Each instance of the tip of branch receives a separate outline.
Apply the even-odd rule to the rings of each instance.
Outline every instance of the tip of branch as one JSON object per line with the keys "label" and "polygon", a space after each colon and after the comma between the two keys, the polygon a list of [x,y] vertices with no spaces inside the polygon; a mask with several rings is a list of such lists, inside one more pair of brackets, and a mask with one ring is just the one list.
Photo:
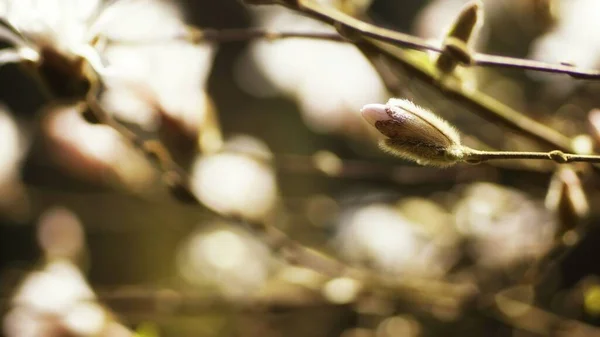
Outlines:
{"label": "tip of branch", "polygon": [[458,38],[459,39],[466,43],[473,40],[475,35],[477,34],[483,23],[483,6],[480,0],[475,0],[466,4],[462,9],[448,33],[448,37]]}
{"label": "tip of branch", "polygon": [[470,46],[476,38],[476,36],[482,25],[483,19],[483,15],[482,4],[480,0],[475,0],[466,4],[458,15],[453,24],[450,28],[444,40],[444,50],[437,60],[436,65],[438,69],[445,73],[449,73],[453,71],[458,64],[468,65],[472,63],[471,49]]}

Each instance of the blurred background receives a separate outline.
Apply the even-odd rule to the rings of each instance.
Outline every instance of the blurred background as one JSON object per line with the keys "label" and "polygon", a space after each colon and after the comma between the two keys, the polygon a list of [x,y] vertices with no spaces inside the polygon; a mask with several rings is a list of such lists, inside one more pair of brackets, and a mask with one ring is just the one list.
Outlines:
{"label": "blurred background", "polygon": [[[276,6],[245,6],[238,0],[118,1],[108,5],[95,0],[5,1],[0,14],[26,37],[41,60],[23,65],[7,64],[0,68],[0,307],[2,336],[480,336],[600,335],[600,281],[598,211],[598,173],[589,167],[515,161],[440,169],[420,167],[385,154],[377,146],[378,136],[360,116],[360,108],[366,103],[384,103],[392,96],[369,61],[351,44],[307,39],[259,40],[190,43],[169,38],[185,31],[185,25],[218,30],[261,27],[276,31],[334,32],[331,28]],[[482,52],[600,69],[600,3],[596,0],[483,0],[485,21],[473,47]],[[459,69],[465,85],[479,90],[571,138],[577,153],[592,153],[600,147],[600,87],[597,82],[522,70]],[[439,44],[466,0],[322,0],[323,4],[384,27],[420,36]],[[113,129],[95,122],[81,95],[88,87],[74,46],[91,44],[107,67],[100,104],[141,140],[159,140],[189,176],[191,191],[202,205],[184,203],[169,168],[162,172]],[[492,124],[407,74],[399,79],[404,97],[433,110],[459,128],[465,144],[475,148],[520,151],[553,150]],[[272,249],[248,224],[275,226],[301,244],[407,286],[395,288],[287,264],[284,253]],[[0,36],[6,49],[15,45],[5,25]],[[425,62],[433,62],[436,56],[414,51]]]}

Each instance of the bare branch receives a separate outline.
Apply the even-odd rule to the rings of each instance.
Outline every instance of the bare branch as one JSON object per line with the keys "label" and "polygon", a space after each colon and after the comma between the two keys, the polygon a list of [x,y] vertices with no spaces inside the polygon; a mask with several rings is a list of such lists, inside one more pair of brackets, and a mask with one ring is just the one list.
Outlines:
{"label": "bare branch", "polygon": [[[443,54],[444,48],[432,44],[421,38],[383,28],[358,20],[338,11],[320,5],[312,0],[298,0],[296,1],[278,1],[277,3],[334,26],[345,34],[350,34],[362,37],[368,37],[378,41],[385,42],[395,46],[424,51],[430,51]],[[471,56],[472,63],[463,65],[494,67],[499,68],[514,68],[552,73],[563,74],[582,79],[600,79],[600,70],[583,70],[571,65],[564,64],[559,65],[530,60],[484,54],[474,52]]]}
{"label": "bare branch", "polygon": [[199,29],[192,26],[188,26],[187,33],[183,35],[157,39],[147,39],[143,40],[137,39],[133,40],[113,39],[108,38],[104,40],[109,44],[120,45],[146,45],[167,44],[181,41],[198,44],[201,43],[222,43],[244,41],[258,39],[264,39],[272,41],[277,40],[294,38],[323,40],[335,42],[349,42],[346,38],[335,32],[287,31],[278,31],[259,28],[219,29]]}
{"label": "bare branch", "polygon": [[575,78],[592,80],[593,79],[600,79],[600,71],[596,70],[583,70],[568,64],[551,64],[532,60],[476,53],[473,57],[473,65],[479,66],[501,68],[509,68],[525,70],[531,70],[535,71],[559,74],[565,74]]}

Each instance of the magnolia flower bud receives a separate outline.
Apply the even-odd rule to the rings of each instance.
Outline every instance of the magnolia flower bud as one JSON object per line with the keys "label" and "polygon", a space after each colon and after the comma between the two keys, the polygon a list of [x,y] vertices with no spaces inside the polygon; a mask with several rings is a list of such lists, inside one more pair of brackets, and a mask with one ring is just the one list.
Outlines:
{"label": "magnolia flower bud", "polygon": [[361,111],[364,118],[382,134],[387,137],[380,144],[382,149],[404,159],[410,160],[422,165],[445,167],[450,166],[462,160],[468,150],[460,144],[460,137],[457,131],[444,120],[427,110],[417,106],[405,99],[391,99],[385,104],[369,104],[364,106]]}

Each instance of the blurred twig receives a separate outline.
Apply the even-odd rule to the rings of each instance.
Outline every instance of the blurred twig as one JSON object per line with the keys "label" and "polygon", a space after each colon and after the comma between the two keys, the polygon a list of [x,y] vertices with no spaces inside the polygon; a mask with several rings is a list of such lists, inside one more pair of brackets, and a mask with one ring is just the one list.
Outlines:
{"label": "blurred twig", "polygon": [[[359,35],[396,46],[417,50],[443,53],[444,49],[421,38],[376,26],[354,18],[334,9],[323,6],[313,0],[277,0],[272,2],[303,13],[314,18],[332,25],[342,30],[349,30]],[[472,53],[470,66],[478,66],[504,68],[511,68],[569,75],[576,78],[587,79],[600,79],[600,70],[583,70],[569,64],[553,64],[531,60],[478,53]]]}
{"label": "blurred twig", "polygon": [[205,43],[221,43],[243,41],[255,39],[277,40],[295,38],[324,40],[336,42],[349,42],[348,40],[336,32],[292,31],[282,31],[257,28],[213,29],[208,28],[200,29],[189,25],[187,32],[183,35],[170,37],[165,39],[127,40],[106,38],[105,40],[108,44],[127,45],[166,44],[176,42]]}
{"label": "blurred twig", "polygon": [[[444,53],[444,48],[433,44],[422,38],[379,27],[359,20],[340,12],[323,7],[311,0],[280,0],[274,2],[296,10],[300,9],[306,14],[335,26],[339,29],[350,29],[364,37],[368,37],[378,41],[385,42],[395,46],[417,50]],[[185,41],[194,43],[215,42],[220,43],[260,39],[275,40],[291,38],[301,38],[325,40],[340,42],[350,42],[344,36],[336,33],[268,30],[260,28],[223,29],[197,28],[189,25],[187,32],[181,35],[162,39],[140,40],[106,39],[107,42],[114,44],[143,44],[170,43],[174,41]],[[565,74],[578,79],[600,79],[600,71],[581,69],[568,63],[554,64],[526,59],[472,52],[470,56],[470,62],[465,66],[474,66],[528,70],[559,74]]]}
{"label": "blurred twig", "polygon": [[[596,327],[575,320],[562,317],[534,306],[529,303],[524,303],[520,301],[503,294],[498,294],[488,300],[492,303],[482,307],[483,311],[489,315],[515,328],[542,336],[587,337],[596,336],[600,335],[600,330]],[[506,307],[512,307],[515,312],[507,312]]]}

